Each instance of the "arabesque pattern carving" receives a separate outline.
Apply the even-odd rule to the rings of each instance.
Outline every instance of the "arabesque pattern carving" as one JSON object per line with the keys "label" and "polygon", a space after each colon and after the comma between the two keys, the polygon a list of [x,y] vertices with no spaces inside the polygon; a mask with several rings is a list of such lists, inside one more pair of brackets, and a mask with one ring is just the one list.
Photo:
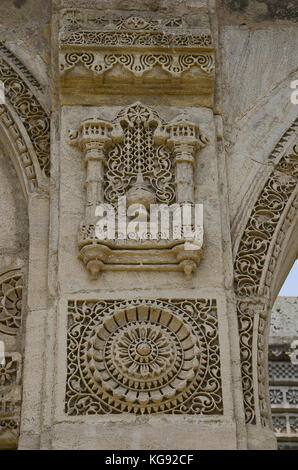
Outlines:
{"label": "arabesque pattern carving", "polygon": [[60,68],[63,73],[72,68],[77,64],[81,63],[85,68],[93,71],[97,74],[102,74],[117,64],[128,70],[137,76],[141,76],[146,72],[152,70],[154,66],[159,66],[164,70],[174,76],[179,76],[184,72],[194,66],[198,67],[207,74],[211,74],[214,70],[214,58],[212,54],[203,53],[199,54],[180,54],[162,53],[152,54],[137,52],[131,54],[127,52],[121,54],[113,53],[108,54],[100,51],[96,52],[83,51],[83,52],[74,51],[61,55]]}
{"label": "arabesque pattern carving", "polygon": [[11,335],[15,335],[20,327],[22,318],[22,303],[23,281],[23,276],[21,270],[12,270],[0,276],[0,332]]}
{"label": "arabesque pattern carving", "polygon": [[60,39],[62,44],[70,45],[107,46],[143,46],[150,47],[154,46],[165,47],[177,47],[181,46],[194,47],[201,47],[210,48],[212,43],[211,35],[206,33],[196,34],[181,34],[163,33],[133,32],[111,32],[107,31],[103,32],[91,31],[79,31],[60,37]]}
{"label": "arabesque pattern carving", "polygon": [[245,296],[261,294],[260,289],[260,282],[264,266],[266,259],[266,255],[273,235],[286,206],[297,184],[298,176],[298,144],[293,146],[292,152],[282,158],[275,167],[266,184],[255,204],[239,245],[235,261],[235,288],[238,295]]}
{"label": "arabesque pattern carving", "polygon": [[146,300],[118,301],[107,300],[93,301],[69,301],[68,330],[68,370],[66,394],[66,413],[70,415],[120,413],[126,412],[137,414],[169,413],[174,414],[222,414],[223,410],[221,385],[216,304],[214,300],[188,299],[186,300]]}
{"label": "arabesque pattern carving", "polygon": [[[43,170],[45,175],[49,177],[50,165],[50,119],[34,94],[24,79],[17,72],[10,63],[8,59],[4,53],[4,57],[0,57],[0,80],[4,83],[5,89],[5,95],[13,107],[23,124],[33,145],[41,170]],[[5,51],[2,46],[1,52]]]}
{"label": "arabesque pattern carving", "polygon": [[[238,299],[237,304],[241,358],[242,381],[246,419],[248,423],[255,424],[258,418],[263,425],[268,425],[269,405],[266,395],[266,354],[264,340],[267,323],[268,297],[273,271],[280,251],[279,247],[281,244],[285,233],[298,208],[298,200],[294,197],[297,191],[298,173],[298,144],[294,143],[291,150],[277,162],[255,204],[239,244],[234,266],[235,291]],[[257,366],[258,388],[258,396],[260,415],[256,417],[253,372]],[[255,327],[257,332],[257,364],[254,363],[252,355],[253,349],[253,337]],[[264,273],[267,265],[267,272],[265,277]]]}

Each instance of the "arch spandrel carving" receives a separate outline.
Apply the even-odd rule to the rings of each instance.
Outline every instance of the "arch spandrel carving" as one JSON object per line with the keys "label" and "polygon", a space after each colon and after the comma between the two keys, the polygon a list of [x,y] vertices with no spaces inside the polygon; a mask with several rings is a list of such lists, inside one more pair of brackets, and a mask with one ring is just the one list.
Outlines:
{"label": "arch spandrel carving", "polygon": [[[4,83],[5,97],[8,104],[1,104],[0,108],[0,112],[2,116],[2,122],[9,127],[9,122],[13,120],[12,128],[8,130],[11,132],[16,128],[14,137],[18,144],[20,153],[25,153],[21,141],[22,139],[29,140],[31,148],[27,157],[23,156],[25,168],[25,178],[34,179],[33,172],[33,168],[30,174],[28,159],[33,160],[34,172],[38,174],[39,180],[48,178],[50,173],[50,119],[40,102],[37,96],[41,89],[37,81],[21,62],[7,49],[3,43],[0,43],[0,80]],[[32,190],[33,183],[28,182],[27,189]],[[33,152],[36,157],[31,157]],[[37,93],[33,92],[36,88]],[[20,135],[18,139],[18,132]]]}
{"label": "arch spandrel carving", "polygon": [[297,128],[296,121],[282,137],[268,158],[275,159],[275,163],[255,203],[239,242],[234,262],[234,286],[237,299],[237,306],[241,361],[242,382],[246,422],[252,424],[261,424],[265,426],[271,426],[269,393],[267,372],[267,343],[269,332],[270,310],[274,300],[272,296],[273,278],[277,276],[279,259],[285,248],[284,244],[287,236],[298,222],[298,153]]}

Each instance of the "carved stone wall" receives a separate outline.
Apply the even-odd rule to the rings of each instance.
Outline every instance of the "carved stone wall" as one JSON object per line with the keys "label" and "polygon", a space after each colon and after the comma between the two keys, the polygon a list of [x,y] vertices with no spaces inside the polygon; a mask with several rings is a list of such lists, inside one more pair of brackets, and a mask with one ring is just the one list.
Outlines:
{"label": "carved stone wall", "polygon": [[[291,102],[291,82],[297,79],[298,31],[292,4],[277,8],[272,0],[236,2],[225,0],[163,1],[75,0],[32,0],[10,2],[3,0],[0,5],[0,86],[5,98],[0,104],[0,326],[0,341],[5,342],[5,361],[0,366],[0,447],[27,449],[163,449],[276,449],[274,429],[279,441],[296,440],[296,383],[288,379],[293,370],[284,344],[271,348],[268,373],[268,351],[270,315],[277,293],[297,255],[298,107]],[[115,236],[98,233],[98,206],[118,216],[120,198],[125,197],[128,205],[143,204],[147,218],[151,204],[174,205],[178,213],[184,204],[200,213],[199,236],[192,245],[178,223],[166,240],[158,230],[155,237],[130,238],[127,221],[116,226]],[[187,228],[195,227],[193,217]]]}

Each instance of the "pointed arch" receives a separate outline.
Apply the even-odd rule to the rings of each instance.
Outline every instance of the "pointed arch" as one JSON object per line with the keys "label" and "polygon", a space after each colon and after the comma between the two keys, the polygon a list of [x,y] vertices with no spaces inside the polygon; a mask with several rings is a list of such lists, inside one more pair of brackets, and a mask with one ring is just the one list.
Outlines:
{"label": "pointed arch", "polygon": [[[242,382],[246,423],[271,427],[269,391],[267,372],[267,358],[270,318],[270,312],[279,288],[284,279],[291,264],[298,253],[298,137],[297,116],[289,128],[283,134],[267,158],[272,161],[262,176],[263,184],[255,199],[236,244],[234,264],[234,288],[236,297],[240,347]],[[287,268],[283,268],[283,262]]]}

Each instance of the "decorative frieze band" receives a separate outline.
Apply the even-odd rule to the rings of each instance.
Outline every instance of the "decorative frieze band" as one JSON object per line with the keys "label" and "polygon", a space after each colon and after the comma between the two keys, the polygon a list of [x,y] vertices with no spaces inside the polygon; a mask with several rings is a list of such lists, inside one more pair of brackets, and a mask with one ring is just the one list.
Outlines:
{"label": "decorative frieze band", "polygon": [[[212,106],[212,99],[215,68],[214,50],[208,16],[201,22],[192,25],[183,18],[143,18],[131,15],[125,17],[110,13],[102,14],[97,11],[82,9],[62,10],[59,39],[60,52],[61,89],[68,97],[69,89],[75,87],[86,94],[87,81],[91,78],[89,72],[93,72],[93,77],[97,79],[96,88],[98,92],[112,93],[112,88],[118,84],[123,87],[123,92],[127,93],[132,84],[132,80],[142,88],[142,92],[152,93],[163,90],[172,94],[187,93],[193,93],[199,96],[203,105]],[[100,81],[99,77],[113,74],[113,86],[108,88]],[[82,75],[74,73],[83,66],[86,71],[85,81],[81,81]],[[126,76],[118,73],[119,66],[126,70]],[[161,79],[165,73],[173,80]],[[193,82],[193,89],[186,85]],[[95,83],[91,82],[93,91]],[[132,78],[127,71],[133,73]],[[144,76],[146,84],[142,80]]]}
{"label": "decorative frieze band", "polygon": [[73,68],[78,64],[82,64],[87,69],[92,71],[98,75],[102,74],[109,70],[116,65],[123,67],[131,72],[137,77],[141,76],[145,73],[151,70],[157,65],[174,77],[178,77],[184,72],[193,67],[197,67],[206,74],[211,74],[214,70],[214,55],[209,53],[194,54],[179,54],[170,52],[166,53],[153,53],[135,52],[132,54],[128,52],[118,54],[116,53],[106,53],[102,51],[91,52],[86,50],[84,51],[73,51],[60,54],[60,69],[62,73]]}

